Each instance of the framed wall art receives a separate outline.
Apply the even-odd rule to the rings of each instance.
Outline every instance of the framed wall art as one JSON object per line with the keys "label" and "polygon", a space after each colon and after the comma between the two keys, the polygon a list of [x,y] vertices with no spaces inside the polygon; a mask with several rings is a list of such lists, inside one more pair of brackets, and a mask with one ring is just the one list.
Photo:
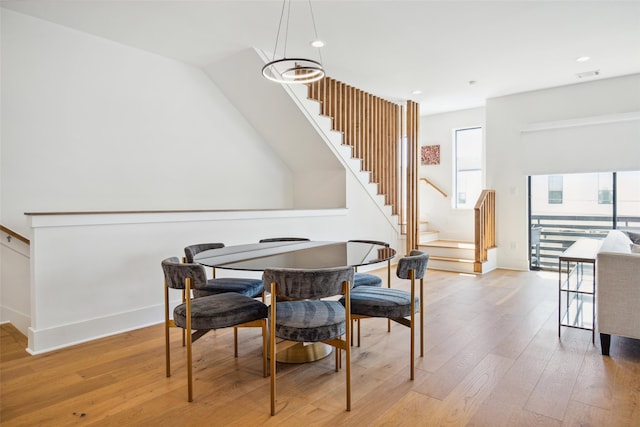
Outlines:
{"label": "framed wall art", "polygon": [[430,145],[426,146],[421,146],[421,165],[440,165],[440,145]]}

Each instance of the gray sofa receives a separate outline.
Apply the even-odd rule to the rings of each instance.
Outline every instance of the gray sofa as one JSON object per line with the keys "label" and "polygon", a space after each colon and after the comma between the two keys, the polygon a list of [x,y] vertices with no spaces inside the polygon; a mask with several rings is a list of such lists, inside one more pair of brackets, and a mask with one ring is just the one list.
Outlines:
{"label": "gray sofa", "polygon": [[609,355],[611,335],[640,339],[640,253],[635,253],[640,247],[633,244],[640,244],[640,234],[611,230],[604,240],[596,258],[596,301],[597,325],[601,343],[602,355]]}

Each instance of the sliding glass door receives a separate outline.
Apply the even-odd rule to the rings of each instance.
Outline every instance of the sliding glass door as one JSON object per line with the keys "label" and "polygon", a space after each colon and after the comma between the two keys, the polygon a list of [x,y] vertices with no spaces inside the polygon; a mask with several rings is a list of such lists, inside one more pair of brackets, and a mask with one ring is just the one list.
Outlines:
{"label": "sliding glass door", "polygon": [[579,238],[604,238],[610,229],[640,230],[640,171],[594,173],[529,176],[530,269],[557,269],[557,257]]}

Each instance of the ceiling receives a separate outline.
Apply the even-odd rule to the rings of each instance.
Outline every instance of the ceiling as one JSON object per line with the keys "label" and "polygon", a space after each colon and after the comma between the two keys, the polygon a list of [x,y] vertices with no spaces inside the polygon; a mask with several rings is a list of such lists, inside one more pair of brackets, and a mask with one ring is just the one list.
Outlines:
{"label": "ceiling", "polygon": [[[327,42],[322,51],[322,62],[329,76],[392,101],[410,99],[420,102],[422,115],[481,106],[489,98],[521,92],[640,72],[640,1],[435,1],[313,0],[312,5],[319,38]],[[203,66],[249,47],[261,49],[272,55],[283,1],[155,0],[2,0],[3,7],[198,66]],[[302,56],[317,59],[317,51],[308,45],[314,37],[308,2],[296,1],[292,4],[286,56]],[[598,76],[578,78],[576,73],[599,70]],[[590,56],[590,61],[576,62],[580,56]]]}

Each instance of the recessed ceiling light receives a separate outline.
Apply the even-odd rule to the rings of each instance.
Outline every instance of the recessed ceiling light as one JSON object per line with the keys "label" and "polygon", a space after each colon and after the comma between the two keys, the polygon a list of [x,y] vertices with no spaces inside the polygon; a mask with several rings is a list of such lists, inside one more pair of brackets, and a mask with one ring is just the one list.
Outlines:
{"label": "recessed ceiling light", "polygon": [[311,46],[315,47],[316,48],[320,48],[325,46],[325,43],[321,40],[315,40],[311,42]]}
{"label": "recessed ceiling light", "polygon": [[576,62],[586,62],[590,60],[591,58],[588,56],[582,56],[577,58],[576,57]]}
{"label": "recessed ceiling light", "polygon": [[414,95],[422,94],[422,91],[420,90],[413,90],[412,93]]}

